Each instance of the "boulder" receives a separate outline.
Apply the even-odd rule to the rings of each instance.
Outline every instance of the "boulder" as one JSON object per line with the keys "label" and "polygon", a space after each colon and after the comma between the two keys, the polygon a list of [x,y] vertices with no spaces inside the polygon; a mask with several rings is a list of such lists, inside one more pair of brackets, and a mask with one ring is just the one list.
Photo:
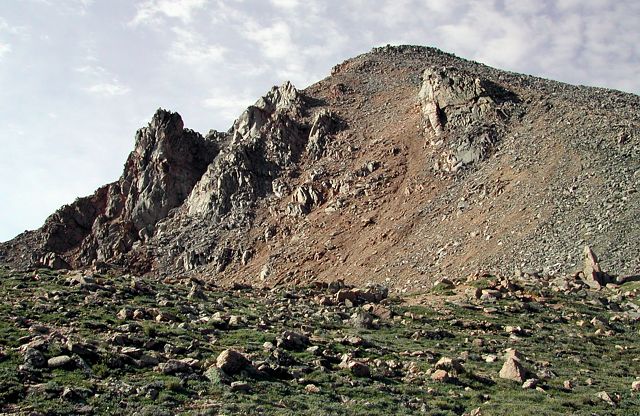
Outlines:
{"label": "boulder", "polygon": [[231,349],[227,349],[219,354],[216,360],[216,366],[226,374],[229,375],[233,375],[237,374],[251,366],[251,362],[241,353],[235,350]]}
{"label": "boulder", "polygon": [[230,390],[233,392],[248,392],[251,390],[250,386],[247,382],[241,381],[234,381],[230,383]]}
{"label": "boulder", "polygon": [[512,357],[508,357],[505,361],[499,373],[499,377],[505,379],[512,380],[520,383],[524,382],[526,378],[527,372],[518,359]]}
{"label": "boulder", "polygon": [[589,246],[585,246],[583,252],[583,259],[584,259],[582,272],[585,282],[593,289],[599,289],[603,287],[611,281],[608,275],[602,271],[597,258],[594,252]]}
{"label": "boulder", "polygon": [[70,269],[71,267],[68,262],[63,259],[59,254],[52,252],[47,252],[40,260],[40,264],[45,267],[55,270]]}
{"label": "boulder", "polygon": [[38,350],[34,348],[26,348],[24,355],[24,362],[27,367],[32,368],[41,368],[45,367],[48,363],[45,359],[42,353]]}
{"label": "boulder", "polygon": [[347,367],[355,377],[370,377],[371,375],[370,371],[369,366],[361,362],[357,361],[350,361],[347,365]]}
{"label": "boulder", "polygon": [[446,382],[450,380],[451,380],[451,376],[446,370],[442,369],[438,369],[431,374],[431,380],[438,382]]}
{"label": "boulder", "polygon": [[164,363],[161,363],[156,367],[158,371],[164,374],[171,375],[182,373],[188,373],[192,371],[191,367],[188,362],[181,360],[171,359]]}

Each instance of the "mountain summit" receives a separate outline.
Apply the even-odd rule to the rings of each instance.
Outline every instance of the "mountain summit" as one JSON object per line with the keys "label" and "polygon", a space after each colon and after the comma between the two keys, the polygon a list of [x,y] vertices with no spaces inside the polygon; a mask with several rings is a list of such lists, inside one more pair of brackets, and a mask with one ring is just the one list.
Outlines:
{"label": "mountain summit", "polygon": [[302,91],[287,82],[273,89],[242,113],[227,132],[211,131],[204,136],[185,127],[179,114],[159,109],[147,126],[139,130],[120,179],[54,212],[40,229],[23,233],[0,247],[0,259],[15,266],[62,268],[117,268],[160,276],[179,273],[225,282],[261,281],[266,285],[342,279],[354,283],[381,281],[397,289],[418,289],[441,277],[460,277],[485,271],[512,275],[513,271],[552,274],[573,272],[582,259],[585,244],[601,254],[603,267],[622,274],[637,273],[640,267],[640,227],[636,218],[640,209],[640,97],[616,91],[576,86],[498,70],[424,46],[381,47],[335,66],[330,76]]}

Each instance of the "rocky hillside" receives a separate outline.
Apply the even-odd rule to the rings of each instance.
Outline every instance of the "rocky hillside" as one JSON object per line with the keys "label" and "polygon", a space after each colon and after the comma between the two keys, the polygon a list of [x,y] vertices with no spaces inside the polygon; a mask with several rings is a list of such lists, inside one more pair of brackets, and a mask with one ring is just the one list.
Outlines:
{"label": "rocky hillside", "polygon": [[640,97],[615,91],[574,86],[494,69],[428,47],[381,47],[336,66],[329,77],[301,91],[289,83],[274,88],[240,115],[227,132],[211,131],[205,136],[185,128],[179,114],[159,109],[147,127],[140,129],[120,179],[62,208],[48,218],[42,228],[22,234],[0,246],[0,261],[22,267],[121,269],[158,276],[184,274],[220,282],[260,281],[266,285],[315,281],[382,282],[397,290],[419,290],[444,277],[459,279],[488,270],[503,275],[568,274],[580,267],[584,245],[590,245],[601,257],[603,269],[619,275],[639,274],[640,266],[640,226],[636,218],[640,209]]}

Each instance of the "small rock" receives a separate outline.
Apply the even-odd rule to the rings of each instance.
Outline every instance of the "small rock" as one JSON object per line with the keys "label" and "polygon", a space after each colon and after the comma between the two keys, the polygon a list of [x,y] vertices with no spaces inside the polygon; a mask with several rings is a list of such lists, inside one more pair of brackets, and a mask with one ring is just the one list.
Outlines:
{"label": "small rock", "polygon": [[390,320],[393,316],[393,312],[388,308],[379,304],[374,304],[370,303],[363,306],[363,310],[378,318],[386,320]]}
{"label": "small rock", "polygon": [[602,271],[597,258],[595,254],[589,246],[585,246],[583,251],[584,263],[582,272],[586,283],[593,289],[599,289],[605,286],[609,281],[607,274]]}
{"label": "small rock", "polygon": [[288,350],[301,350],[305,348],[309,345],[309,338],[305,335],[290,331],[284,331],[280,337],[276,341],[276,347]]}
{"label": "small rock", "polygon": [[250,390],[250,386],[247,382],[239,381],[235,381],[231,383],[230,387],[232,392],[249,392]]}
{"label": "small rock", "polygon": [[203,291],[201,286],[196,284],[193,284],[188,295],[187,296],[188,299],[195,300],[206,300],[207,298]]}
{"label": "small rock", "polygon": [[173,322],[177,321],[177,317],[174,315],[168,312],[164,311],[162,311],[155,316],[155,321],[158,322]]}
{"label": "small rock", "polygon": [[320,391],[321,391],[319,387],[313,384],[307,384],[305,387],[305,391],[308,393],[315,394],[320,393]]}
{"label": "small rock", "polygon": [[572,390],[574,386],[571,380],[566,380],[563,382],[563,386],[565,390]]}
{"label": "small rock", "polygon": [[158,371],[164,374],[173,375],[179,373],[186,373],[191,372],[191,367],[186,362],[179,360],[171,359],[164,363],[161,363],[156,367]]}
{"label": "small rock", "polygon": [[443,357],[435,364],[434,368],[437,370],[445,370],[451,374],[459,374],[464,372],[464,368],[458,359],[454,359],[447,357]]}
{"label": "small rock", "polygon": [[438,382],[446,382],[450,380],[451,380],[451,376],[447,371],[442,369],[437,369],[439,370],[434,371],[431,376],[431,380]]}
{"label": "small rock", "polygon": [[24,364],[32,368],[41,368],[48,364],[43,355],[40,351],[33,348],[27,348],[25,352],[24,359]]}
{"label": "small rock", "polygon": [[133,311],[129,308],[122,308],[116,315],[118,319],[122,320],[131,319],[133,316]]}
{"label": "small rock", "polygon": [[483,416],[483,415],[480,408],[479,407],[472,410],[472,411],[464,415],[473,416]]}
{"label": "small rock", "polygon": [[263,343],[263,349],[268,350],[266,351],[270,351],[274,349],[275,349],[275,345],[271,342],[268,341]]}
{"label": "small rock", "polygon": [[228,325],[231,327],[236,327],[234,328],[240,327],[243,321],[241,317],[236,315],[231,315],[229,318]]}
{"label": "small rock", "polygon": [[320,347],[316,345],[317,346],[312,346],[307,348],[306,351],[314,355],[319,355],[321,354]]}
{"label": "small rock", "polygon": [[493,289],[485,289],[481,291],[481,294],[480,299],[483,300],[495,301],[501,297],[501,292],[497,290]]}
{"label": "small rock", "polygon": [[228,384],[229,380],[227,375],[220,369],[216,366],[212,366],[203,373],[204,377],[208,379],[212,383],[217,385],[224,384]]}
{"label": "small rock", "polygon": [[82,388],[72,387],[65,387],[61,395],[62,398],[69,401],[77,401],[85,399],[92,394],[91,390]]}
{"label": "small rock", "polygon": [[605,391],[601,391],[596,394],[596,397],[604,401],[610,405],[615,407],[615,403],[609,394]]}
{"label": "small rock", "polygon": [[135,309],[133,312],[132,318],[136,320],[140,320],[144,319],[146,314],[145,313],[144,311],[139,309]]}
{"label": "small rock", "polygon": [[471,299],[480,299],[482,295],[482,290],[479,288],[472,287],[465,290],[465,295]]}
{"label": "small rock", "polygon": [[631,389],[633,392],[640,392],[640,380],[635,380],[637,381],[632,382]]}
{"label": "small rock", "polygon": [[357,328],[370,329],[374,328],[374,324],[372,315],[365,311],[357,311],[351,319],[351,323]]}
{"label": "small rock", "polygon": [[528,379],[522,384],[522,388],[525,389],[534,389],[538,385],[539,381],[538,379],[532,378],[533,379]]}

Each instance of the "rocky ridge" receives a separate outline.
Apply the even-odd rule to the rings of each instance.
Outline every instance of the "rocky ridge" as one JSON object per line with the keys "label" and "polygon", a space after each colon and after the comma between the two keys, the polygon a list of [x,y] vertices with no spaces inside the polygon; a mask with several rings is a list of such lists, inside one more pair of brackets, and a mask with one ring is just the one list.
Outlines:
{"label": "rocky ridge", "polygon": [[553,276],[573,273],[580,265],[583,247],[589,245],[600,254],[605,271],[622,275],[638,274],[640,254],[636,241],[640,235],[635,215],[639,210],[640,161],[638,96],[615,91],[573,86],[494,69],[425,47],[384,47],[336,65],[330,76],[300,92],[289,83],[274,88],[245,111],[227,132],[210,131],[205,137],[184,127],[178,114],[159,110],[148,125],[136,134],[136,145],[119,180],[55,212],[41,229],[23,234],[0,246],[2,260],[15,265],[104,269],[112,267],[161,276],[182,273],[222,282],[262,281],[265,285],[341,279],[351,282],[378,281],[400,290],[428,288],[435,279],[464,277],[487,269],[509,277],[512,273]]}

